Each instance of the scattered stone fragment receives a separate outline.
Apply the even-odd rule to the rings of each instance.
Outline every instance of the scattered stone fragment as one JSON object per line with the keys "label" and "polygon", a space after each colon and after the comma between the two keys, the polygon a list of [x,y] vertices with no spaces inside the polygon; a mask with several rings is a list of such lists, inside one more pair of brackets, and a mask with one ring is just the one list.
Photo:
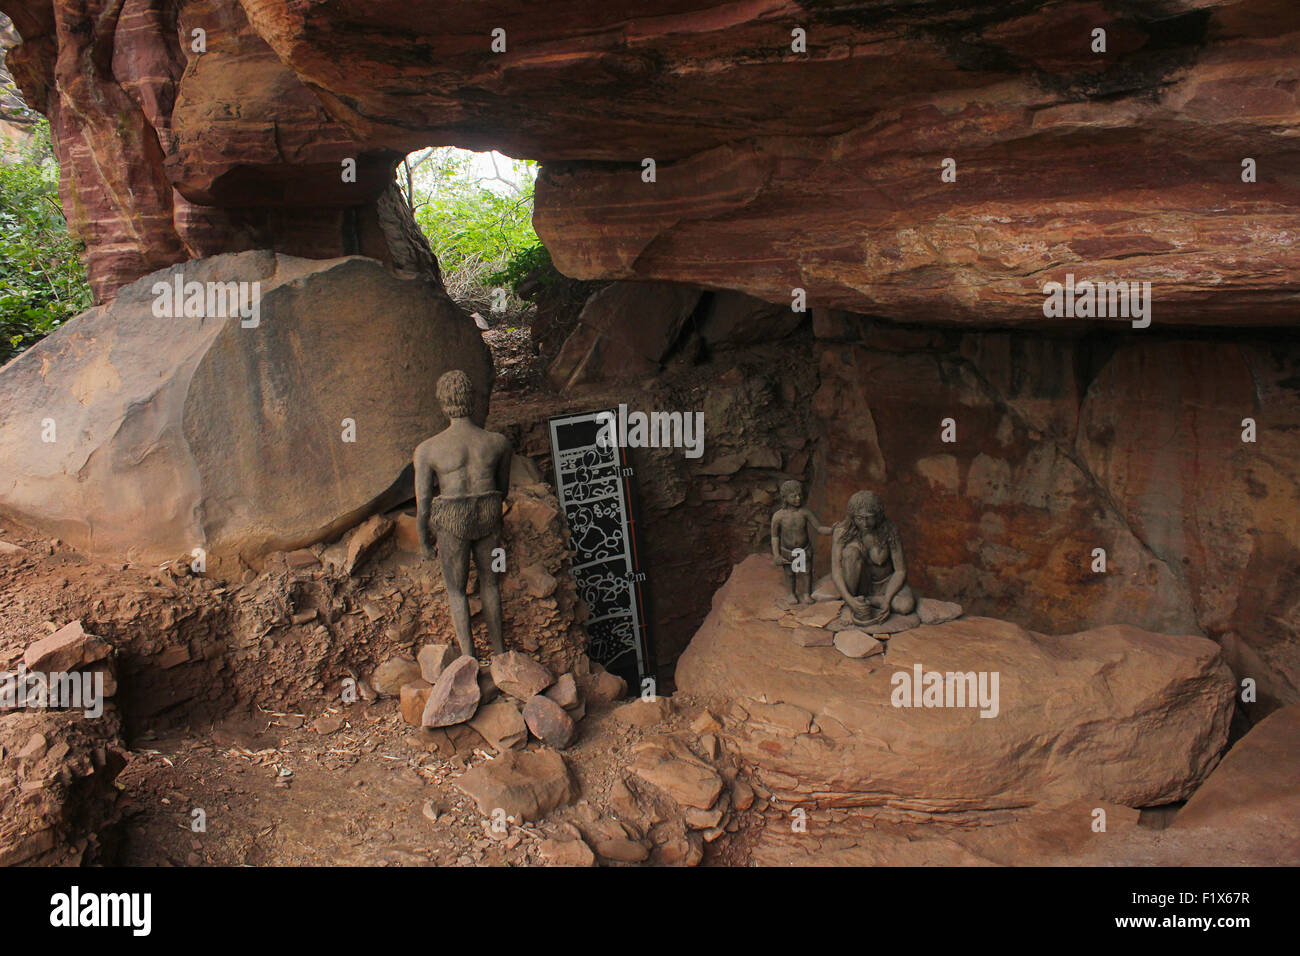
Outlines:
{"label": "scattered stone fragment", "polygon": [[835,637],[834,633],[821,627],[815,628],[800,626],[793,629],[792,640],[796,645],[804,647],[823,647],[832,645]]}
{"label": "scattered stone fragment", "polygon": [[706,758],[712,760],[716,760],[720,755],[721,750],[718,738],[713,733],[707,733],[700,736],[699,741],[699,745]]}
{"label": "scattered stone fragment", "polygon": [[627,862],[632,863],[644,861],[649,855],[649,849],[641,842],[632,840],[626,837],[614,837],[596,842],[595,851],[600,857],[617,862]]}
{"label": "scattered stone fragment", "polygon": [[894,614],[882,623],[860,627],[860,629],[871,635],[891,635],[903,632],[920,626],[920,617],[915,614],[902,615]]}
{"label": "scattered stone fragment", "polygon": [[749,809],[753,805],[755,798],[754,791],[745,780],[737,778],[732,785],[732,804],[735,809],[742,812]]}
{"label": "scattered stone fragment", "polygon": [[928,598],[921,598],[918,603],[917,614],[921,623],[927,625],[934,625],[948,622],[962,616],[963,608],[959,603],[942,601]]}
{"label": "scattered stone fragment", "polygon": [[436,728],[463,723],[471,718],[478,706],[480,698],[477,681],[478,673],[478,662],[474,657],[466,655],[457,659],[444,671],[428,696],[422,719],[422,726]]}
{"label": "scattered stone fragment", "polygon": [[566,673],[559,678],[552,687],[545,691],[545,695],[567,710],[578,706],[579,702],[577,683],[572,673]]}
{"label": "scattered stone fragment", "polygon": [[665,720],[672,712],[671,701],[667,698],[659,696],[652,699],[641,699],[622,705],[613,712],[614,718],[623,723],[639,727],[651,727]]}
{"label": "scattered stone fragment", "polygon": [[493,680],[489,669],[481,666],[478,678],[481,702],[486,703],[494,700],[500,696],[500,692]]}
{"label": "scattered stone fragment", "polygon": [[560,705],[548,697],[541,695],[535,695],[526,702],[523,711],[523,717],[530,731],[542,742],[558,750],[566,749],[574,739],[576,728],[572,719]]}
{"label": "scattered stone fragment", "polygon": [[308,549],[300,549],[286,553],[285,557],[288,568],[299,570],[320,566],[320,561],[316,554]]}
{"label": "scattered stone fragment", "polygon": [[700,762],[684,759],[664,746],[652,745],[641,749],[631,766],[632,772],[647,782],[665,791],[679,804],[704,809],[712,807],[723,787],[722,781],[714,771]]}
{"label": "scattered stone fragment", "polygon": [[43,673],[70,673],[104,659],[109,655],[111,648],[105,641],[84,631],[81,622],[77,620],[69,623],[52,634],[28,646],[24,654],[23,661],[28,671]]}
{"label": "scattered stone fragment", "polygon": [[323,736],[329,735],[338,731],[343,727],[344,723],[342,718],[334,716],[322,716],[313,721],[313,727],[317,733]]}
{"label": "scattered stone fragment", "polygon": [[38,760],[45,754],[47,746],[47,737],[41,733],[34,733],[28,737],[23,747],[18,750],[17,757],[21,759]]}
{"label": "scattered stone fragment", "polygon": [[784,702],[771,703],[749,700],[747,704],[750,719],[786,731],[788,736],[809,733],[813,722],[813,714],[806,709]]}
{"label": "scattered stone fragment", "polygon": [[885,647],[883,643],[859,629],[849,629],[838,632],[834,637],[834,646],[847,657],[857,659],[865,658],[885,653]]}
{"label": "scattered stone fragment", "polygon": [[583,692],[588,703],[607,704],[623,698],[627,692],[627,684],[623,678],[602,669],[591,673],[582,685]]}
{"label": "scattered stone fragment", "polygon": [[497,655],[492,659],[490,670],[495,685],[503,692],[524,702],[540,693],[554,682],[555,678],[548,669],[523,653],[514,650]]}
{"label": "scattered stone fragment", "polygon": [[394,697],[399,695],[403,685],[421,679],[420,667],[413,660],[403,657],[392,657],[380,664],[371,675],[369,683],[378,697]]}
{"label": "scattered stone fragment", "polygon": [[538,845],[538,851],[544,861],[556,866],[589,867],[595,865],[595,855],[582,838],[567,839],[547,838]]}
{"label": "scattered stone fragment", "polygon": [[392,521],[381,515],[374,515],[356,529],[348,540],[345,570],[350,576],[373,553],[376,547],[392,530],[394,526]]}
{"label": "scattered stone fragment", "polygon": [[433,684],[421,679],[417,679],[402,686],[400,690],[400,709],[402,717],[406,722],[415,726],[422,726],[423,716],[428,699],[433,689]]}
{"label": "scattered stone fragment", "polygon": [[508,698],[481,705],[469,723],[497,753],[524,747],[528,738],[528,726],[514,701]]}
{"label": "scattered stone fragment", "polygon": [[727,806],[723,801],[719,801],[717,806],[710,809],[701,809],[693,807],[687,807],[684,812],[685,824],[692,830],[706,830],[717,826],[721,823]]}
{"label": "scattered stone fragment", "polygon": [[460,656],[459,648],[453,648],[450,644],[425,644],[419,651],[416,658],[420,671],[420,675],[423,680],[431,684],[435,684],[445,669]]}
{"label": "scattered stone fragment", "polygon": [[713,733],[722,728],[722,724],[714,714],[706,708],[691,723],[691,728],[696,734]]}
{"label": "scattered stone fragment", "polygon": [[525,589],[530,596],[539,599],[548,597],[556,591],[557,583],[556,579],[539,564],[532,564],[520,570],[520,577]]}
{"label": "scattered stone fragment", "polygon": [[526,821],[538,820],[558,807],[571,803],[576,798],[576,790],[562,756],[556,751],[544,749],[536,751],[509,751],[470,770],[456,780],[456,786],[473,799],[480,813],[489,818],[497,808],[504,810],[507,816]]}
{"label": "scattered stone fragment", "polygon": [[794,620],[800,625],[812,628],[823,628],[838,616],[843,605],[843,601],[837,600],[821,601],[801,608],[793,612]]}
{"label": "scattered stone fragment", "polygon": [[21,555],[30,553],[26,548],[9,542],[0,540],[0,555]]}
{"label": "scattered stone fragment", "polygon": [[418,534],[418,526],[416,516],[402,512],[390,516],[394,523],[393,538],[395,546],[400,550],[409,553],[418,553],[420,549]]}

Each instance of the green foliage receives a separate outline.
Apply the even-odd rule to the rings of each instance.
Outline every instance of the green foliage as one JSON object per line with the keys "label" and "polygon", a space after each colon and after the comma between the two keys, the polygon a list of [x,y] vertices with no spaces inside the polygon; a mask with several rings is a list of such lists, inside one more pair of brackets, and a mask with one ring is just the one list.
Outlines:
{"label": "green foliage", "polygon": [[517,293],[519,283],[530,276],[534,278],[542,285],[549,285],[558,280],[559,275],[552,266],[549,251],[539,241],[534,244],[523,248],[508,257],[502,268],[486,277],[488,283],[494,286],[502,286]]}
{"label": "green foliage", "polygon": [[540,243],[531,225],[536,164],[527,161],[490,159],[452,148],[439,148],[408,157],[407,167],[398,167],[398,178],[409,197],[414,194],[415,219],[438,258],[450,294],[466,300],[481,297],[494,285],[502,284],[501,274],[524,255],[536,256]]}
{"label": "green foliage", "polygon": [[0,159],[0,363],[5,362],[92,305],[92,297],[81,258],[82,244],[69,235],[57,193],[58,171],[50,141],[48,126],[43,120],[36,126],[36,134],[23,148],[6,148]]}

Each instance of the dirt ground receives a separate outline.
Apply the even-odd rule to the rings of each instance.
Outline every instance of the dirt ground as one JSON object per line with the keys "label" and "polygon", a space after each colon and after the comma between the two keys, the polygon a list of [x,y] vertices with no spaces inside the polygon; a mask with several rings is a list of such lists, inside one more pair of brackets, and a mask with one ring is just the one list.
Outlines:
{"label": "dirt ground", "polygon": [[[581,724],[581,739],[564,753],[583,794],[579,802],[536,824],[510,825],[506,834],[497,834],[453,781],[466,769],[492,757],[484,748],[448,759],[427,752],[419,731],[403,723],[392,700],[340,709],[341,729],[321,735],[308,715],[270,714],[229,719],[207,728],[138,739],[127,768],[118,779],[125,795],[125,864],[148,866],[185,865],[432,865],[521,866],[542,864],[537,845],[569,823],[578,825],[614,815],[608,806],[611,787],[626,775],[630,748],[644,733],[618,724],[609,713],[588,716]],[[723,841],[706,846],[704,864],[736,864],[735,851]],[[744,814],[741,825],[746,831],[762,825],[760,813]],[[207,832],[194,832],[194,810],[204,810]],[[655,732],[678,729],[686,722],[688,711]]]}

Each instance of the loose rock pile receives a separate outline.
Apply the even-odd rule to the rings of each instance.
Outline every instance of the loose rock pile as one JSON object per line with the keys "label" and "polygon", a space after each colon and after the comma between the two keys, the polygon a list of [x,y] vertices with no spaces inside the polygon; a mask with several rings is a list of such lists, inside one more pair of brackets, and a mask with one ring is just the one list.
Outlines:
{"label": "loose rock pile", "polygon": [[[116,691],[111,645],[84,630],[80,621],[74,621],[27,647],[20,670],[1,673],[0,719],[0,865],[75,865],[100,861],[115,843],[119,796],[112,782],[125,764],[121,720],[110,698]],[[98,684],[102,699],[88,700],[81,692]],[[62,694],[75,682],[79,687],[70,698]],[[94,684],[81,678],[91,676]]]}
{"label": "loose rock pile", "polygon": [[800,647],[834,647],[847,657],[855,659],[869,658],[885,652],[885,642],[893,635],[902,633],[923,625],[941,624],[961,617],[964,608],[959,604],[922,597],[918,598],[916,611],[907,615],[892,614],[885,621],[864,626],[854,621],[851,611],[840,598],[833,583],[828,575],[819,581],[812,595],[814,602],[810,605],[787,607],[775,601],[770,609],[760,609],[756,615],[759,620],[774,621],[793,631],[792,641]]}

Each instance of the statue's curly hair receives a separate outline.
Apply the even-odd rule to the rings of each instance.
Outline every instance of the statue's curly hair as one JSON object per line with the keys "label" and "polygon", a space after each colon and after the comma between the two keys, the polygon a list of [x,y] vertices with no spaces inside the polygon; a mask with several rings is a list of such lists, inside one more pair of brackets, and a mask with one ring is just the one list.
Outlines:
{"label": "statue's curly hair", "polygon": [[472,381],[464,371],[456,369],[445,373],[438,379],[435,390],[436,396],[444,412],[449,418],[468,417],[472,414],[474,402]]}

